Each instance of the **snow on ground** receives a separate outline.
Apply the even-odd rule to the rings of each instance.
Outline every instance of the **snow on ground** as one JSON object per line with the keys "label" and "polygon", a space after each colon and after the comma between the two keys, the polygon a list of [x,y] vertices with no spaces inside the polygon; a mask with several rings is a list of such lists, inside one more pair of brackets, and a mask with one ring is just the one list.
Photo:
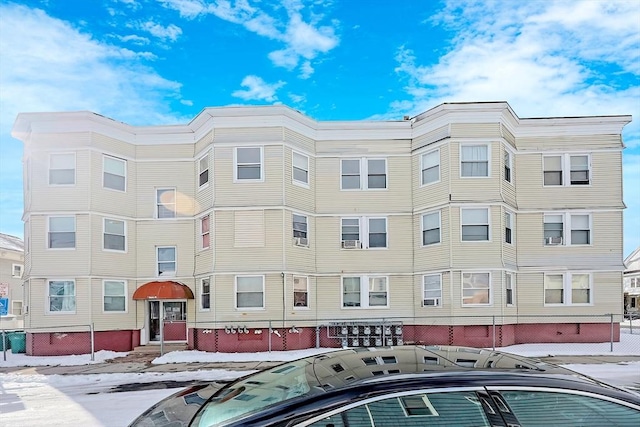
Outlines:
{"label": "snow on ground", "polygon": [[[14,426],[115,427],[126,426],[138,415],[154,403],[176,392],[181,388],[171,388],[130,392],[113,392],[119,385],[136,383],[231,380],[248,373],[215,369],[184,372],[170,372],[72,375],[42,375],[36,373],[36,368],[26,368],[22,371],[0,375],[0,426]],[[640,329],[633,334],[622,333],[620,343],[614,343],[614,351],[610,352],[610,343],[570,344],[527,344],[505,347],[499,350],[527,356],[570,355],[640,355]],[[287,361],[333,349],[311,349],[287,352],[239,353],[230,354],[195,351],[171,352],[153,360],[153,364],[163,364],[201,362],[222,362]],[[640,387],[640,362],[623,362],[615,364],[573,364],[565,366],[571,369],[617,385],[635,387]],[[6,360],[0,353],[0,366],[48,366],[88,365],[123,356],[127,354],[102,351],[96,353],[93,362],[89,355],[41,357],[5,352]]]}

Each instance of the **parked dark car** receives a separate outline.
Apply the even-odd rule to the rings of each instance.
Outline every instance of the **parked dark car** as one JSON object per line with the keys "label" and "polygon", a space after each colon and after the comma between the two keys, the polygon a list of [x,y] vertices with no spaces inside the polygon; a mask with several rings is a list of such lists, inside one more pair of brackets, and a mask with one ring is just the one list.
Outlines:
{"label": "parked dark car", "polygon": [[226,385],[204,384],[188,388],[165,399],[146,411],[132,423],[130,427],[187,426],[301,426],[324,427],[448,426],[540,426],[587,427],[640,426],[640,394],[607,384],[564,368],[537,360],[489,350],[451,346],[401,346],[397,347],[342,349],[285,363],[247,376]]}

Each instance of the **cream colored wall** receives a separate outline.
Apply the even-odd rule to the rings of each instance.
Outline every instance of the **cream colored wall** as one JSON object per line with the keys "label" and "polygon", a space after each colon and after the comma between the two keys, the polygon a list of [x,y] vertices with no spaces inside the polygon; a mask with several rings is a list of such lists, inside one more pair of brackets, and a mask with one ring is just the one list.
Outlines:
{"label": "cream colored wall", "polygon": [[490,237],[490,241],[462,241],[461,214],[461,209],[468,206],[452,207],[450,209],[451,227],[449,231],[452,244],[452,265],[457,268],[480,268],[489,269],[502,267],[502,262],[501,251],[503,238],[502,221],[502,210],[500,206],[483,205],[479,204],[468,207],[489,207],[489,214],[490,224],[489,229]]}
{"label": "cream colored wall", "polygon": [[157,277],[156,246],[176,246],[177,262],[177,269],[175,280],[181,281],[185,278],[193,277],[194,267],[194,259],[195,235],[192,220],[159,220],[157,221],[140,221],[136,228],[137,250],[135,263],[137,268],[136,276],[141,279],[146,278],[151,280]]}
{"label": "cream colored wall", "polygon": [[124,219],[116,217],[112,219],[125,220],[126,242],[126,251],[124,252],[103,249],[104,243],[104,219],[113,217],[97,215],[91,215],[90,220],[91,232],[90,236],[91,240],[90,269],[92,275],[107,276],[112,276],[128,278],[135,277],[137,273],[138,245],[144,243],[138,240],[138,222]]}
{"label": "cream colored wall", "polygon": [[[413,186],[413,203],[414,209],[421,209],[427,207],[435,206],[449,202],[449,198],[451,181],[451,156],[450,152],[451,148],[449,144],[443,144],[433,147],[428,147],[415,153],[412,157],[411,164],[413,173],[411,179]],[[440,181],[422,186],[421,178],[422,172],[421,167],[421,156],[436,149],[440,151]]]}
{"label": "cream colored wall", "polygon": [[[502,162],[501,155],[501,145],[499,141],[486,142],[489,146],[489,177],[461,177],[460,164],[460,146],[468,142],[451,141],[448,161],[450,165],[451,189],[451,201],[456,202],[479,202],[501,200],[500,187]],[[470,144],[484,144],[484,141],[474,141]]]}

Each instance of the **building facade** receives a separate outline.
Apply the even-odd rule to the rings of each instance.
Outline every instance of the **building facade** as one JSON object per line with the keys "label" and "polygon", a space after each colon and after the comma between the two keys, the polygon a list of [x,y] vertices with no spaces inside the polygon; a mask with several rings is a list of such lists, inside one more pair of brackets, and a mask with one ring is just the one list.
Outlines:
{"label": "building facade", "polygon": [[22,279],[24,264],[24,245],[22,240],[18,237],[0,233],[0,329],[10,330],[22,328],[23,311],[23,298]]}
{"label": "building facade", "polygon": [[191,348],[210,351],[248,351],[364,343],[364,328],[392,326],[390,343],[415,342],[487,346],[526,342],[609,341],[612,327],[607,318],[586,316],[622,312],[622,130],[631,116],[520,119],[505,102],[444,104],[415,117],[399,121],[318,122],[284,106],[207,108],[186,125],[134,127],[88,112],[19,114],[12,135],[24,142],[25,278],[27,353],[61,354],[74,346],[69,339],[94,331],[96,349],[129,350],[132,346],[163,341],[188,342]]}
{"label": "building facade", "polygon": [[624,301],[625,313],[632,315],[634,318],[640,316],[640,246],[628,256],[624,261],[625,266],[626,268],[623,274],[624,296]]}

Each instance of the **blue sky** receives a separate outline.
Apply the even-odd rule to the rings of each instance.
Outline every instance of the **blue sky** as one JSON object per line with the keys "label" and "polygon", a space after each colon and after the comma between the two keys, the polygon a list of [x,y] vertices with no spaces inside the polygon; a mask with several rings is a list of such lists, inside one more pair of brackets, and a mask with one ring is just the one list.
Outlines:
{"label": "blue sky", "polygon": [[630,114],[634,121],[625,128],[624,175],[625,197],[624,256],[640,245],[640,1],[493,1],[279,0],[64,0],[0,1],[0,232],[22,236],[22,144],[10,137],[10,130],[18,112],[90,110],[133,125],[186,123],[205,107],[241,104],[286,104],[318,120],[396,119],[424,111],[444,102],[479,101],[508,101],[520,117]]}

